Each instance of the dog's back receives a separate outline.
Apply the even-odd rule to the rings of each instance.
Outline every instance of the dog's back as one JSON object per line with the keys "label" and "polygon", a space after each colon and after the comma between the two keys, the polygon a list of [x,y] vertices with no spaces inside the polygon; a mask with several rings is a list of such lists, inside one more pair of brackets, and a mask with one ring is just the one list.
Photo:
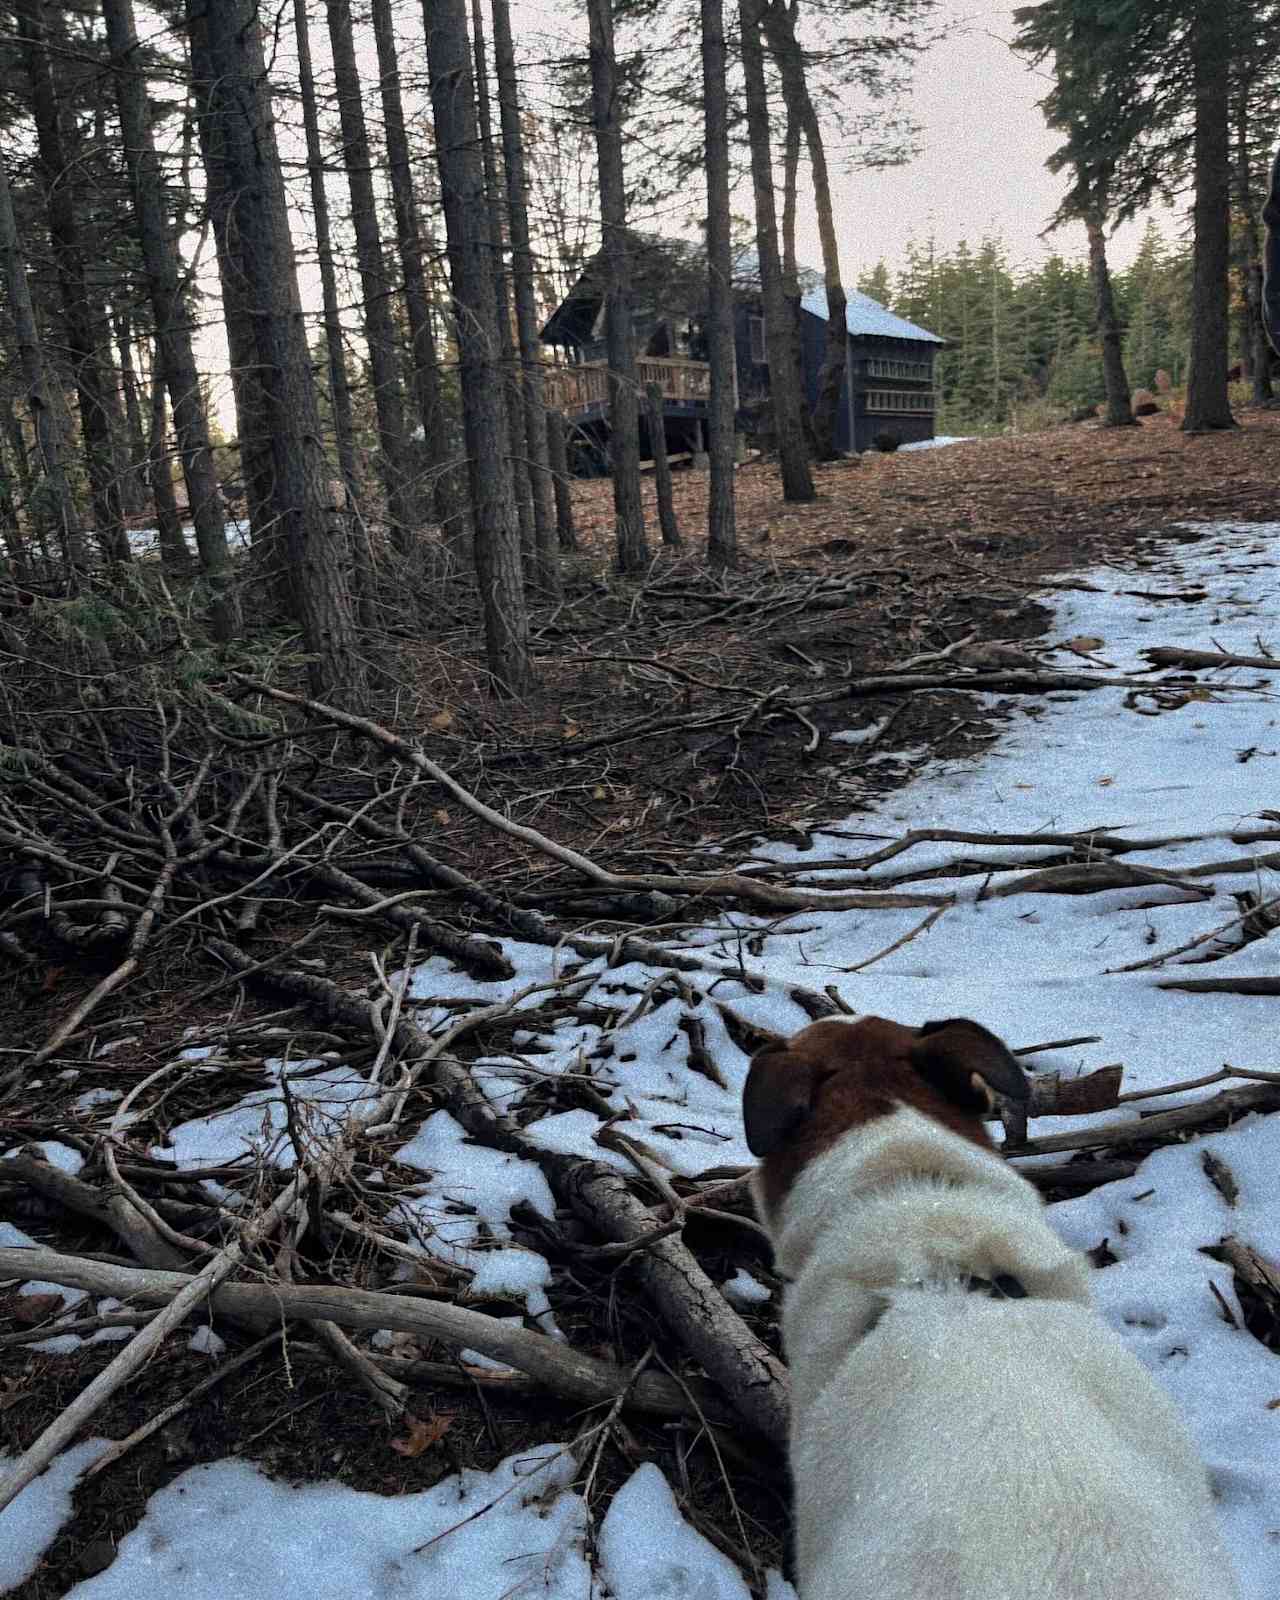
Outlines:
{"label": "dog's back", "polygon": [[[884,1058],[899,1051],[899,1072],[922,1036],[872,1018],[862,1024],[820,1024],[799,1036],[792,1062],[769,1062],[748,1096],[748,1131],[766,1157],[756,1188],[781,1269],[790,1275],[782,1329],[793,1378],[792,1462],[800,1600],[1227,1600],[1236,1593],[1204,1473],[1171,1402],[1090,1304],[1087,1266],[1049,1228],[1037,1193],[990,1149],[978,1112],[985,1044],[971,1057],[961,1034],[950,1067],[927,1073],[923,1095],[904,1077],[902,1095],[892,1095]],[[957,1085],[975,1126],[930,1115],[938,1082]],[[768,1152],[770,1097],[782,1086],[785,1138]],[[874,1106],[871,1117],[849,1119],[850,1106]],[[1001,1092],[1015,1081],[1001,1062]],[[798,1094],[790,1065],[810,1087]]]}

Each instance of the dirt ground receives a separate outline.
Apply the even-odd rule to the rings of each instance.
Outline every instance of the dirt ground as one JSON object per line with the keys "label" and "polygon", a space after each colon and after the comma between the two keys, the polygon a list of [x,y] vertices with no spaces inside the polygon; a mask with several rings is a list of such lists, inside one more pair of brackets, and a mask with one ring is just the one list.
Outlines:
{"label": "dirt ground", "polygon": [[[417,667],[376,712],[507,814],[622,871],[705,869],[728,842],[743,856],[757,837],[812,840],[814,828],[857,811],[938,755],[976,754],[999,735],[1000,714],[957,709],[954,697],[842,694],[845,681],[944,650],[1000,644],[1051,667],[1079,664],[1049,626],[1047,577],[1106,561],[1136,571],[1152,538],[1177,536],[1180,521],[1280,518],[1280,412],[1241,411],[1239,430],[1189,438],[1163,416],[1117,432],[1089,425],[820,467],[813,505],[785,505],[772,465],[750,463],[738,473],[739,568],[714,579],[700,559],[707,479],[678,472],[675,499],[686,546],[658,551],[650,480],[646,487],[655,565],[644,582],[621,582],[609,569],[610,484],[578,484],[574,504],[584,549],[571,560],[566,602],[533,618],[541,687],[524,706],[498,705],[481,691],[473,613],[464,602],[441,612],[440,635],[408,649]],[[566,1403],[466,1383],[429,1385],[418,1398],[419,1415],[445,1423],[434,1447],[409,1457],[392,1448],[385,1421],[299,1333],[278,1343],[77,1494],[75,1514],[17,1600],[51,1600],[106,1564],[154,1491],[190,1465],[239,1453],[290,1479],[331,1478],[384,1493],[423,1488],[463,1466],[489,1467],[528,1442],[569,1434],[579,1419]],[[222,985],[189,945],[174,949],[96,1016],[97,1038],[133,1036],[136,1043],[104,1058],[66,1049],[53,1065],[81,1074],[68,1084],[50,1075],[2,1108],[0,1142],[69,1137],[64,1106],[88,1087],[130,1085],[202,1030],[265,1019],[279,1003]],[[692,1428],[628,1421],[617,1426],[595,1487],[602,1501],[639,1460],[660,1460],[694,1523],[746,1566],[740,1527],[760,1562],[779,1560],[787,1517],[780,1471],[746,1439],[725,1444],[728,1474]],[[520,903],[607,931],[619,911],[574,888],[568,872],[494,836],[440,794],[422,793],[406,824],[429,831],[433,851]],[[23,1449],[118,1348],[98,1343],[69,1358],[28,1353],[16,1298],[0,1292],[0,1440]],[[624,1361],[667,1339],[639,1296],[620,1293],[616,1269],[574,1265],[572,1290],[557,1297],[556,1316],[574,1343]],[[99,975],[52,961],[39,971],[1,976],[11,1050],[38,1045]],[[180,1336],[95,1421],[92,1432],[119,1438],[185,1393],[210,1367]],[[0,1185],[0,1214],[62,1249],[111,1251],[111,1236],[13,1185]],[[721,1277],[736,1261],[769,1271],[745,1237],[701,1222],[689,1241]],[[330,923],[319,944],[334,977],[355,976],[370,938]],[[165,1110],[170,1122],[199,1113],[203,1079],[178,1090]],[[296,939],[308,920],[296,910],[266,932],[255,948]],[[862,746],[830,742],[829,732],[879,724],[882,732]],[[803,716],[771,703],[810,694]],[[234,1091],[254,1085],[249,1050]],[[486,1300],[476,1308],[504,1315],[520,1307]]]}

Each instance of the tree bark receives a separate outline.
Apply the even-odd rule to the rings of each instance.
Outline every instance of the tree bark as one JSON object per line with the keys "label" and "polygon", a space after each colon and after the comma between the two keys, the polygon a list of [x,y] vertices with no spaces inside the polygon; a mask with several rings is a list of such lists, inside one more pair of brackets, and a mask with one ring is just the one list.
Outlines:
{"label": "tree bark", "polygon": [[456,525],[465,529],[466,511],[460,481],[450,465],[453,454],[453,426],[441,388],[439,362],[423,255],[423,244],[403,109],[397,53],[390,0],[372,0],[371,10],[377,50],[386,147],[398,251],[411,347],[413,392],[421,426],[436,518],[450,536]]}
{"label": "tree bark", "polygon": [[274,473],[273,507],[282,540],[294,613],[301,629],[310,680],[349,703],[358,697],[362,681],[349,595],[349,548],[342,520],[330,513],[319,413],[305,336],[256,0],[185,0],[191,31],[204,34],[211,71],[207,105],[217,136],[209,141],[228,202],[220,217],[228,233],[225,261],[241,282],[246,300],[253,308],[253,329]]}
{"label": "tree bark", "polygon": [[299,62],[299,78],[318,265],[321,279],[323,316],[333,429],[339,468],[349,508],[360,504],[360,485],[355,442],[351,396],[334,263],[331,228],[315,90],[306,0],[294,0],[295,36]]}
{"label": "tree bark", "polygon": [[821,246],[828,311],[825,349],[812,414],[812,428],[817,456],[829,461],[837,456],[836,431],[841,391],[847,364],[847,298],[842,284],[832,198],[821,126],[808,87],[801,48],[795,30],[798,0],[772,0],[761,6],[761,19],[781,76],[789,123],[795,122],[803,131],[810,162]]}
{"label": "tree bark", "polygon": [[379,441],[379,475],[383,483],[392,540],[401,553],[409,551],[417,520],[409,487],[402,392],[397,357],[397,342],[391,311],[391,286],[384,263],[373,180],[372,163],[355,50],[350,0],[325,0],[343,142],[343,164],[347,173],[363,306],[363,323],[374,395]]}
{"label": "tree bark", "polygon": [[149,481],[157,526],[158,543],[164,568],[175,575],[184,576],[189,572],[191,563],[177,506],[167,446],[166,427],[165,384],[162,361],[157,350],[153,363],[151,386],[151,425],[147,456]]}
{"label": "tree bark", "polygon": [[507,0],[492,0],[494,46],[512,258],[511,267],[521,374],[521,400],[533,521],[534,554],[533,571],[538,588],[552,599],[562,593],[547,448],[547,425],[528,211],[524,145],[509,4]]}
{"label": "tree bark", "polygon": [[614,45],[613,0],[587,0],[593,124],[596,138],[600,208],[605,266],[606,345],[609,371],[609,451],[613,485],[617,565],[622,572],[634,575],[644,571],[650,558],[645,532],[639,475],[638,384],[632,325],[630,249],[622,142],[622,109]]}
{"label": "tree bark", "polygon": [[131,559],[124,521],[112,420],[115,381],[102,353],[110,348],[105,320],[91,304],[71,176],[77,169],[68,135],[70,111],[54,80],[45,0],[20,0],[17,10],[27,69],[30,77],[39,162],[62,305],[62,320],[76,388],[97,538],[109,560],[123,563]]}
{"label": "tree bark", "polygon": [[66,477],[60,417],[52,402],[36,320],[4,162],[0,160],[0,264],[7,293],[7,302],[35,431],[37,453],[41,460],[45,488],[34,519],[50,529],[70,575],[87,567],[87,553]]}
{"label": "tree bark", "polygon": [[168,388],[201,569],[210,591],[210,626],[215,639],[226,641],[238,634],[240,624],[225,533],[226,514],[213,462],[206,412],[193,352],[190,321],[181,288],[177,250],[169,230],[148,109],[146,84],[137,64],[138,43],[131,0],[102,0],[139,242],[156,329],[156,360]]}
{"label": "tree bark", "polygon": [[521,404],[516,377],[516,358],[504,255],[503,210],[493,134],[482,0],[472,0],[474,67],[477,110],[486,193],[488,224],[488,247],[494,295],[502,377],[502,411],[505,429],[505,452],[518,518],[522,550],[528,568],[534,557],[534,523],[529,481],[521,444]]}
{"label": "tree bark", "polygon": [[214,78],[204,20],[192,21],[192,7],[188,7],[189,78],[195,109],[194,121],[206,180],[206,203],[211,220],[231,368],[230,374],[237,420],[237,445],[255,563],[263,576],[272,580],[284,604],[291,604],[274,507],[274,465],[266,396],[258,357],[252,305],[234,254],[233,192],[230,183],[222,134],[212,110],[211,91]]}
{"label": "tree bark", "polygon": [[572,550],[577,548],[577,537],[574,523],[568,466],[564,415],[559,410],[548,409],[546,413],[548,458],[554,488],[557,538],[560,550]]}
{"label": "tree bark", "polygon": [[683,544],[674,508],[672,477],[666,446],[662,389],[659,383],[651,382],[645,385],[647,415],[654,466],[655,485],[661,535],[664,546],[677,549]]}
{"label": "tree bark", "polygon": [[734,442],[737,386],[733,320],[727,74],[723,0],[701,0],[701,42],[707,182],[707,218],[708,308],[706,327],[710,372],[709,432],[710,476],[708,518],[708,559],[713,569],[734,565],[737,553],[734,468]]}
{"label": "tree bark", "polygon": [[121,310],[113,316],[112,323],[120,359],[119,364],[124,398],[128,445],[128,465],[121,487],[125,510],[129,516],[141,515],[146,509],[145,466],[147,458],[147,438],[143,424],[137,371],[134,360],[134,346],[131,319],[127,311]]}
{"label": "tree bark", "polygon": [[1230,9],[1210,0],[1195,0],[1189,36],[1194,100],[1194,165],[1195,183],[1191,350],[1183,431],[1196,432],[1236,427],[1228,396],[1230,150],[1229,145]]}
{"label": "tree bark", "polygon": [[788,333],[795,391],[799,396],[806,449],[813,454],[817,453],[804,379],[801,327],[802,314],[796,247],[798,172],[801,147],[801,127],[788,106],[784,134],[783,181],[783,200],[781,234],[781,269],[784,294],[788,310]]}
{"label": "tree bark", "polygon": [[1239,93],[1236,103],[1235,130],[1236,156],[1235,160],[1236,200],[1242,250],[1241,268],[1243,281],[1245,354],[1251,386],[1251,400],[1254,405],[1267,406],[1273,404],[1272,355],[1263,316],[1263,262],[1250,160],[1248,100],[1247,93]]}
{"label": "tree bark", "polygon": [[770,388],[785,500],[794,502],[813,501],[815,493],[804,440],[800,398],[787,327],[788,309],[781,276],[767,96],[760,30],[761,0],[739,0],[748,133],[756,214],[758,264],[765,315],[766,348],[770,369]]}
{"label": "tree bark", "polygon": [[1264,239],[1262,261],[1262,319],[1273,350],[1280,356],[1280,150],[1278,150],[1272,165],[1268,194],[1262,213],[1264,228]]}
{"label": "tree bark", "polygon": [[1107,405],[1104,427],[1137,426],[1131,407],[1130,388],[1123,361],[1121,329],[1116,309],[1107,259],[1101,207],[1089,213],[1084,219],[1088,241],[1090,276],[1094,293],[1096,325],[1100,342]]}
{"label": "tree bark", "polygon": [[465,0],[424,0],[437,158],[448,239],[469,481],[475,534],[475,566],[484,621],[488,667],[496,692],[520,695],[533,685],[517,518],[502,448],[500,383],[502,378],[487,242],[484,171],[479,149]]}

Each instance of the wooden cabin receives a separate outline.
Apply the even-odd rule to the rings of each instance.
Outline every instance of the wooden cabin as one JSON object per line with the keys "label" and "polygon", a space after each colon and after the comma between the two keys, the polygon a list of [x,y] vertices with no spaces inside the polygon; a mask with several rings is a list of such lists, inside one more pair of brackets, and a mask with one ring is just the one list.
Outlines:
{"label": "wooden cabin", "polygon": [[[702,449],[709,399],[709,372],[704,331],[706,262],[701,248],[682,241],[632,234],[633,323],[640,383],[656,381],[662,386],[664,429],[669,452]],[[867,296],[850,289],[847,308],[848,352],[837,422],[836,444],[844,452],[871,449],[880,433],[907,443],[933,438],[935,417],[934,357],[945,341],[892,313]],[[547,402],[563,411],[571,427],[579,470],[603,470],[607,463],[608,406],[602,257],[596,255],[542,329],[541,338],[560,358],[545,373]],[[734,317],[738,430],[767,446],[772,434],[769,377],[763,308],[754,251],[743,251],[734,264]],[[827,303],[821,273],[803,269],[798,313],[803,374],[809,402],[815,400],[826,340]],[[641,419],[641,454],[651,455],[647,424]]]}

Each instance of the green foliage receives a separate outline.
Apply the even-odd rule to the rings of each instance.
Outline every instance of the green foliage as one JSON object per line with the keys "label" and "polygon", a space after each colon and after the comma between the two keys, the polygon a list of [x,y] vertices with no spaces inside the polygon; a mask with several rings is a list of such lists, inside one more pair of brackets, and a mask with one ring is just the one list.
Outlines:
{"label": "green foliage", "polygon": [[[1012,267],[1000,240],[984,239],[976,251],[963,241],[946,252],[932,239],[909,243],[903,265],[891,276],[882,263],[859,280],[859,287],[900,314],[948,340],[934,365],[940,397],[938,431],[975,433],[1051,425],[1104,398],[1101,358],[1094,327],[1094,297],[1087,264],[1054,253],[1035,267]],[[1177,384],[1186,372],[1190,325],[1190,263],[1186,252],[1166,242],[1152,224],[1131,267],[1113,275],[1113,288],[1124,329],[1126,368],[1134,386],[1154,387],[1155,371],[1163,367]]]}

